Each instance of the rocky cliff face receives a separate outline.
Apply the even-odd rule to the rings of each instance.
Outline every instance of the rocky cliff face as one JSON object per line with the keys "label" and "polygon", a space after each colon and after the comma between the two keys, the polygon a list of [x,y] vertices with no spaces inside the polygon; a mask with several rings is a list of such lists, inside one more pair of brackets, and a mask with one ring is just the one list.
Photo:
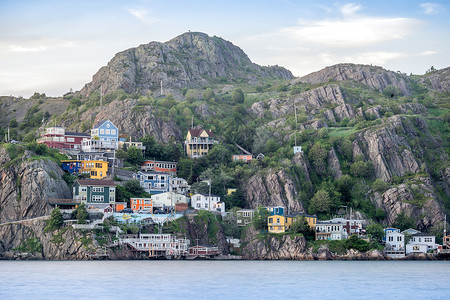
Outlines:
{"label": "rocky cliff face", "polygon": [[27,242],[27,240],[34,239],[41,245],[41,250],[34,252],[28,252],[24,258],[44,259],[53,260],[81,260],[88,259],[87,251],[80,240],[83,236],[82,232],[74,230],[72,227],[67,227],[60,231],[50,232],[44,232],[46,224],[44,220],[35,220],[27,223],[7,225],[0,227],[0,256],[11,259],[15,258],[20,252],[13,250]]}
{"label": "rocky cliff face", "polygon": [[450,67],[446,68],[425,74],[421,80],[420,81],[428,86],[433,89],[439,92],[450,92]]}
{"label": "rocky cliff face", "polygon": [[297,212],[304,212],[304,208],[297,198],[298,192],[290,175],[287,174],[285,170],[281,169],[282,170],[268,170],[268,174],[258,174],[251,177],[248,181],[246,185],[245,195],[250,208],[256,208],[261,205],[266,206],[273,206],[280,205],[287,208],[288,211]]}
{"label": "rocky cliff face", "polygon": [[48,199],[73,198],[65,181],[61,178],[62,172],[59,166],[55,163],[47,159],[43,160],[31,160],[32,152],[26,151],[19,164],[11,164],[10,158],[5,149],[0,148],[0,180],[0,223],[48,215],[50,210],[48,203]]}
{"label": "rocky cliff face", "polygon": [[424,151],[420,145],[416,145],[413,149],[410,145],[409,141],[419,138],[424,139],[423,134],[427,134],[426,139],[429,147],[439,147],[440,143],[430,135],[427,124],[423,118],[415,117],[408,118],[400,116],[394,116],[387,119],[386,124],[377,128],[369,129],[358,133],[353,144],[354,148],[353,151],[354,155],[363,155],[373,163],[376,177],[388,181],[394,176],[402,176],[407,173],[418,173],[423,163],[422,158]]}
{"label": "rocky cliff face", "polygon": [[389,85],[398,88],[401,93],[405,95],[411,95],[410,81],[409,78],[405,75],[383,69],[383,68],[374,66],[350,64],[339,64],[327,67],[321,70],[299,78],[298,81],[311,83],[312,84],[316,84],[330,81],[345,81],[352,80],[361,83],[381,92]]}
{"label": "rocky cliff face", "polygon": [[242,78],[250,82],[263,78],[270,78],[289,79],[293,78],[292,73],[285,69],[277,66],[273,67],[262,67],[252,63],[243,51],[229,42],[217,37],[210,37],[203,33],[190,32],[181,35],[165,43],[152,42],[148,44],[126,50],[117,54],[106,66],[101,68],[93,77],[93,81],[89,83],[80,91],[84,95],[89,95],[95,91],[100,91],[102,85],[105,94],[121,88],[128,93],[137,92],[143,94],[159,91],[161,82],[165,88],[178,89],[182,87],[196,86],[208,83],[211,79],[224,78],[228,80]]}
{"label": "rocky cliff face", "polygon": [[294,259],[299,260],[313,259],[312,255],[307,253],[306,242],[305,238],[302,236],[292,236],[287,235],[279,237],[270,236],[262,240],[256,237],[258,232],[257,233],[251,225],[246,231],[245,238],[240,242],[243,246],[242,255],[244,259],[271,260],[290,260]]}
{"label": "rocky cliff face", "polygon": [[161,143],[168,143],[171,138],[178,141],[182,139],[182,135],[181,131],[173,121],[164,121],[155,116],[156,110],[154,107],[147,105],[139,105],[139,101],[132,99],[128,99],[123,101],[119,100],[115,100],[106,106],[95,110],[89,110],[83,114],[82,118],[84,119],[91,118],[95,116],[93,124],[96,124],[103,120],[110,119],[118,128],[120,133],[125,133],[132,137],[133,140],[137,140],[145,136],[153,136],[155,140]]}
{"label": "rocky cliff face", "polygon": [[402,213],[402,212],[416,220],[416,226],[418,230],[426,231],[433,226],[433,225],[444,221],[444,214],[440,206],[434,191],[433,185],[429,177],[419,177],[389,189],[382,194],[378,193],[371,194],[371,200],[376,203],[377,207],[383,209],[386,213],[386,217],[384,221],[386,225],[391,225],[395,220],[398,214]]}

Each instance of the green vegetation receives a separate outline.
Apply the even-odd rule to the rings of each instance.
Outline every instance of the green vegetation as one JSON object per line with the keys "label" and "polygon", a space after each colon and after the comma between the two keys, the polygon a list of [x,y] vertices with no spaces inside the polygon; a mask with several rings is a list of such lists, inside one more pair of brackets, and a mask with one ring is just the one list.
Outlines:
{"label": "green vegetation", "polygon": [[19,251],[25,253],[41,253],[43,248],[43,247],[40,241],[37,237],[31,237],[21,242],[21,244],[17,247],[12,250]]}
{"label": "green vegetation", "polygon": [[61,211],[58,209],[60,208],[56,208],[52,210],[50,218],[47,222],[47,225],[45,229],[45,232],[49,231],[53,231],[58,229],[62,227],[63,223],[63,217]]}

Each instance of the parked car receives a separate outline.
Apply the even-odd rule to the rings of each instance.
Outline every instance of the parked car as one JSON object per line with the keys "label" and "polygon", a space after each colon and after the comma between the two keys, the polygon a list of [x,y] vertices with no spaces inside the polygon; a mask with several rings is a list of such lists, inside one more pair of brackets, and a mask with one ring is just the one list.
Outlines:
{"label": "parked car", "polygon": [[133,210],[130,208],[126,208],[120,211],[118,212],[121,213],[133,213]]}
{"label": "parked car", "polygon": [[152,214],[152,210],[147,209],[143,209],[137,212],[140,214]]}

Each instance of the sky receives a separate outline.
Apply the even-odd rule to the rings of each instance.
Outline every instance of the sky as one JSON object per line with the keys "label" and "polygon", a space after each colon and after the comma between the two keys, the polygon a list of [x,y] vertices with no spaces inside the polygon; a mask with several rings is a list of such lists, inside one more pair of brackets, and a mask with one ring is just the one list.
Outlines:
{"label": "sky", "polygon": [[190,30],[224,38],[242,49],[254,63],[261,65],[279,65],[288,69],[296,76],[302,76],[337,63],[352,63],[377,65],[393,71],[400,71],[407,74],[423,74],[432,66],[438,69],[450,67],[450,1],[383,0],[367,1],[239,0],[218,1],[184,0],[112,0],[108,1],[60,0],[0,0],[0,95],[29,97],[35,92],[44,93],[48,96],[60,96],[71,90],[76,91],[92,80],[92,76],[118,52],[153,41],[164,42]]}

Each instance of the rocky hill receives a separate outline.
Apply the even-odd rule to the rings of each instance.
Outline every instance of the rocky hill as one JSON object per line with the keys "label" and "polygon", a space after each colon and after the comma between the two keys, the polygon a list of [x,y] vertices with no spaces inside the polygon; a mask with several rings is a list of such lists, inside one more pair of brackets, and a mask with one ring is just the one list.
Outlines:
{"label": "rocky hill", "polygon": [[246,54],[238,47],[219,37],[210,37],[203,33],[187,32],[165,43],[154,42],[134,48],[129,49],[119,53],[104,67],[103,67],[93,76],[93,80],[81,90],[81,94],[88,96],[95,91],[100,92],[102,86],[104,94],[120,89],[131,94],[136,92],[144,95],[160,91],[161,81],[165,90],[179,89],[185,87],[198,87],[216,81],[242,80],[249,83],[256,82],[262,79],[289,79],[293,77],[291,72],[281,67],[276,66],[270,67],[262,67],[252,63]]}

